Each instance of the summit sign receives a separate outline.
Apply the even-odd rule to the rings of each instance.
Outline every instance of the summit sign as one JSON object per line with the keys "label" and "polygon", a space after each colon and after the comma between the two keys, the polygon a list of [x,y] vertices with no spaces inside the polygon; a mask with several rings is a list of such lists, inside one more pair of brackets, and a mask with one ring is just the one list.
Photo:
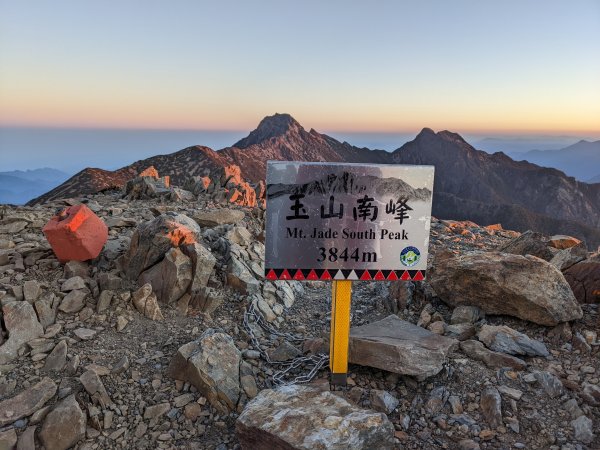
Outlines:
{"label": "summit sign", "polygon": [[267,165],[267,190],[265,275],[267,279],[327,280],[423,280],[426,274],[434,172],[433,166],[287,162],[269,161]]}

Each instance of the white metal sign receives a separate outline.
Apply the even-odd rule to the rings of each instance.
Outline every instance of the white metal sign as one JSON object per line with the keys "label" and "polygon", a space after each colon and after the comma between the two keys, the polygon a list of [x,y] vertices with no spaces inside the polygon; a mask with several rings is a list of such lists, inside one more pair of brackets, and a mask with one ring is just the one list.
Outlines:
{"label": "white metal sign", "polygon": [[422,280],[426,274],[434,174],[434,166],[382,165],[376,164],[319,163],[269,161],[267,167],[267,191],[265,275],[267,279],[328,280]]}

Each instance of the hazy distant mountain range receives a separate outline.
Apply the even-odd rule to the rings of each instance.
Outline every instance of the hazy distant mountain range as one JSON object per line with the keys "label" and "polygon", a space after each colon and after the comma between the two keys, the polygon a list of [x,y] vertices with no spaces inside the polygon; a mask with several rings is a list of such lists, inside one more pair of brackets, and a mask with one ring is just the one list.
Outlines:
{"label": "hazy distant mountain range", "polygon": [[55,169],[43,168],[32,170],[22,171],[20,170],[0,172],[0,203],[23,204],[32,198],[40,195],[49,190],[54,188],[69,178],[70,175]]}
{"label": "hazy distant mountain range", "polygon": [[[579,180],[588,182],[599,174],[600,168],[600,140],[591,142],[584,140],[580,140],[579,142],[559,150],[533,150],[525,152],[507,152],[514,160],[525,160],[544,167],[552,167],[563,171],[568,175],[575,177]],[[596,182],[600,182],[600,179],[596,178]]]}
{"label": "hazy distant mountain range", "polygon": [[436,132],[425,127],[414,139],[392,152],[355,147],[313,130],[307,131],[288,114],[276,114],[262,120],[257,128],[233,146],[217,151],[201,146],[193,146],[168,155],[161,155],[139,161],[115,171],[85,169],[58,187],[31,201],[30,204],[67,197],[73,197],[111,187],[119,187],[146,167],[153,165],[161,175],[170,175],[174,184],[181,185],[189,176],[202,175],[208,170],[224,165],[237,164],[245,178],[253,182],[265,179],[267,160],[327,161],[332,162],[422,164],[436,166],[434,190],[433,214],[439,218],[470,219],[483,225],[499,222],[508,228],[519,230],[533,229],[547,233],[563,233],[582,237],[592,246],[600,245],[600,184],[588,184],[576,181],[558,170],[545,168],[526,162],[516,162],[503,153],[490,154],[475,149],[457,134],[447,131]]}

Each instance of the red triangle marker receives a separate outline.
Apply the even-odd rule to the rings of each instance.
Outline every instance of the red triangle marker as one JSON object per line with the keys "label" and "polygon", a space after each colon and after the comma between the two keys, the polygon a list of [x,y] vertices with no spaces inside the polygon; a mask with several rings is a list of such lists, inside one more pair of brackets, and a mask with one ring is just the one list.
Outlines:
{"label": "red triangle marker", "polygon": [[331,280],[332,278],[328,271],[326,269],[321,276],[321,280]]}
{"label": "red triangle marker", "polygon": [[405,270],[402,275],[401,278],[401,280],[407,281],[411,279],[410,274]]}
{"label": "red triangle marker", "polygon": [[418,281],[420,281],[424,279],[424,277],[421,271],[417,271],[417,272],[413,278],[413,280]]}
{"label": "red triangle marker", "polygon": [[368,270],[365,270],[362,275],[361,274],[360,280],[370,280],[372,279],[370,275]]}
{"label": "red triangle marker", "polygon": [[380,271],[378,271],[373,278],[375,280],[385,280],[385,278],[382,272]]}
{"label": "red triangle marker", "polygon": [[315,269],[311,269],[311,270],[307,276],[306,277],[307,280],[318,280],[319,278],[314,270]]}
{"label": "red triangle marker", "polygon": [[393,281],[398,280],[398,276],[396,275],[396,271],[392,270],[389,275],[388,274],[387,280],[389,280]]}
{"label": "red triangle marker", "polygon": [[290,274],[287,269],[284,269],[281,275],[280,275],[279,279],[288,280],[292,278]]}
{"label": "red triangle marker", "polygon": [[298,269],[294,275],[293,279],[296,280],[303,280],[305,279],[304,275],[300,269]]}
{"label": "red triangle marker", "polygon": [[269,269],[271,270],[267,273],[266,278],[269,280],[275,280],[277,279],[277,275],[275,273],[273,269]]}

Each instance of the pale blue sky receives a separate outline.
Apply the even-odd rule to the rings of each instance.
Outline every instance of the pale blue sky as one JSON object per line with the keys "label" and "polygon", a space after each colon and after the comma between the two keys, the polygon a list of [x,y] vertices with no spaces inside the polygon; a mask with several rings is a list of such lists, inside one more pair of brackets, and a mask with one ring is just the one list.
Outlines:
{"label": "pale blue sky", "polygon": [[356,131],[415,131],[425,126],[462,132],[597,132],[600,128],[600,1],[425,1],[421,2],[277,1],[38,1],[0,0],[0,124],[137,128],[252,129],[264,115],[288,111],[309,129]]}

